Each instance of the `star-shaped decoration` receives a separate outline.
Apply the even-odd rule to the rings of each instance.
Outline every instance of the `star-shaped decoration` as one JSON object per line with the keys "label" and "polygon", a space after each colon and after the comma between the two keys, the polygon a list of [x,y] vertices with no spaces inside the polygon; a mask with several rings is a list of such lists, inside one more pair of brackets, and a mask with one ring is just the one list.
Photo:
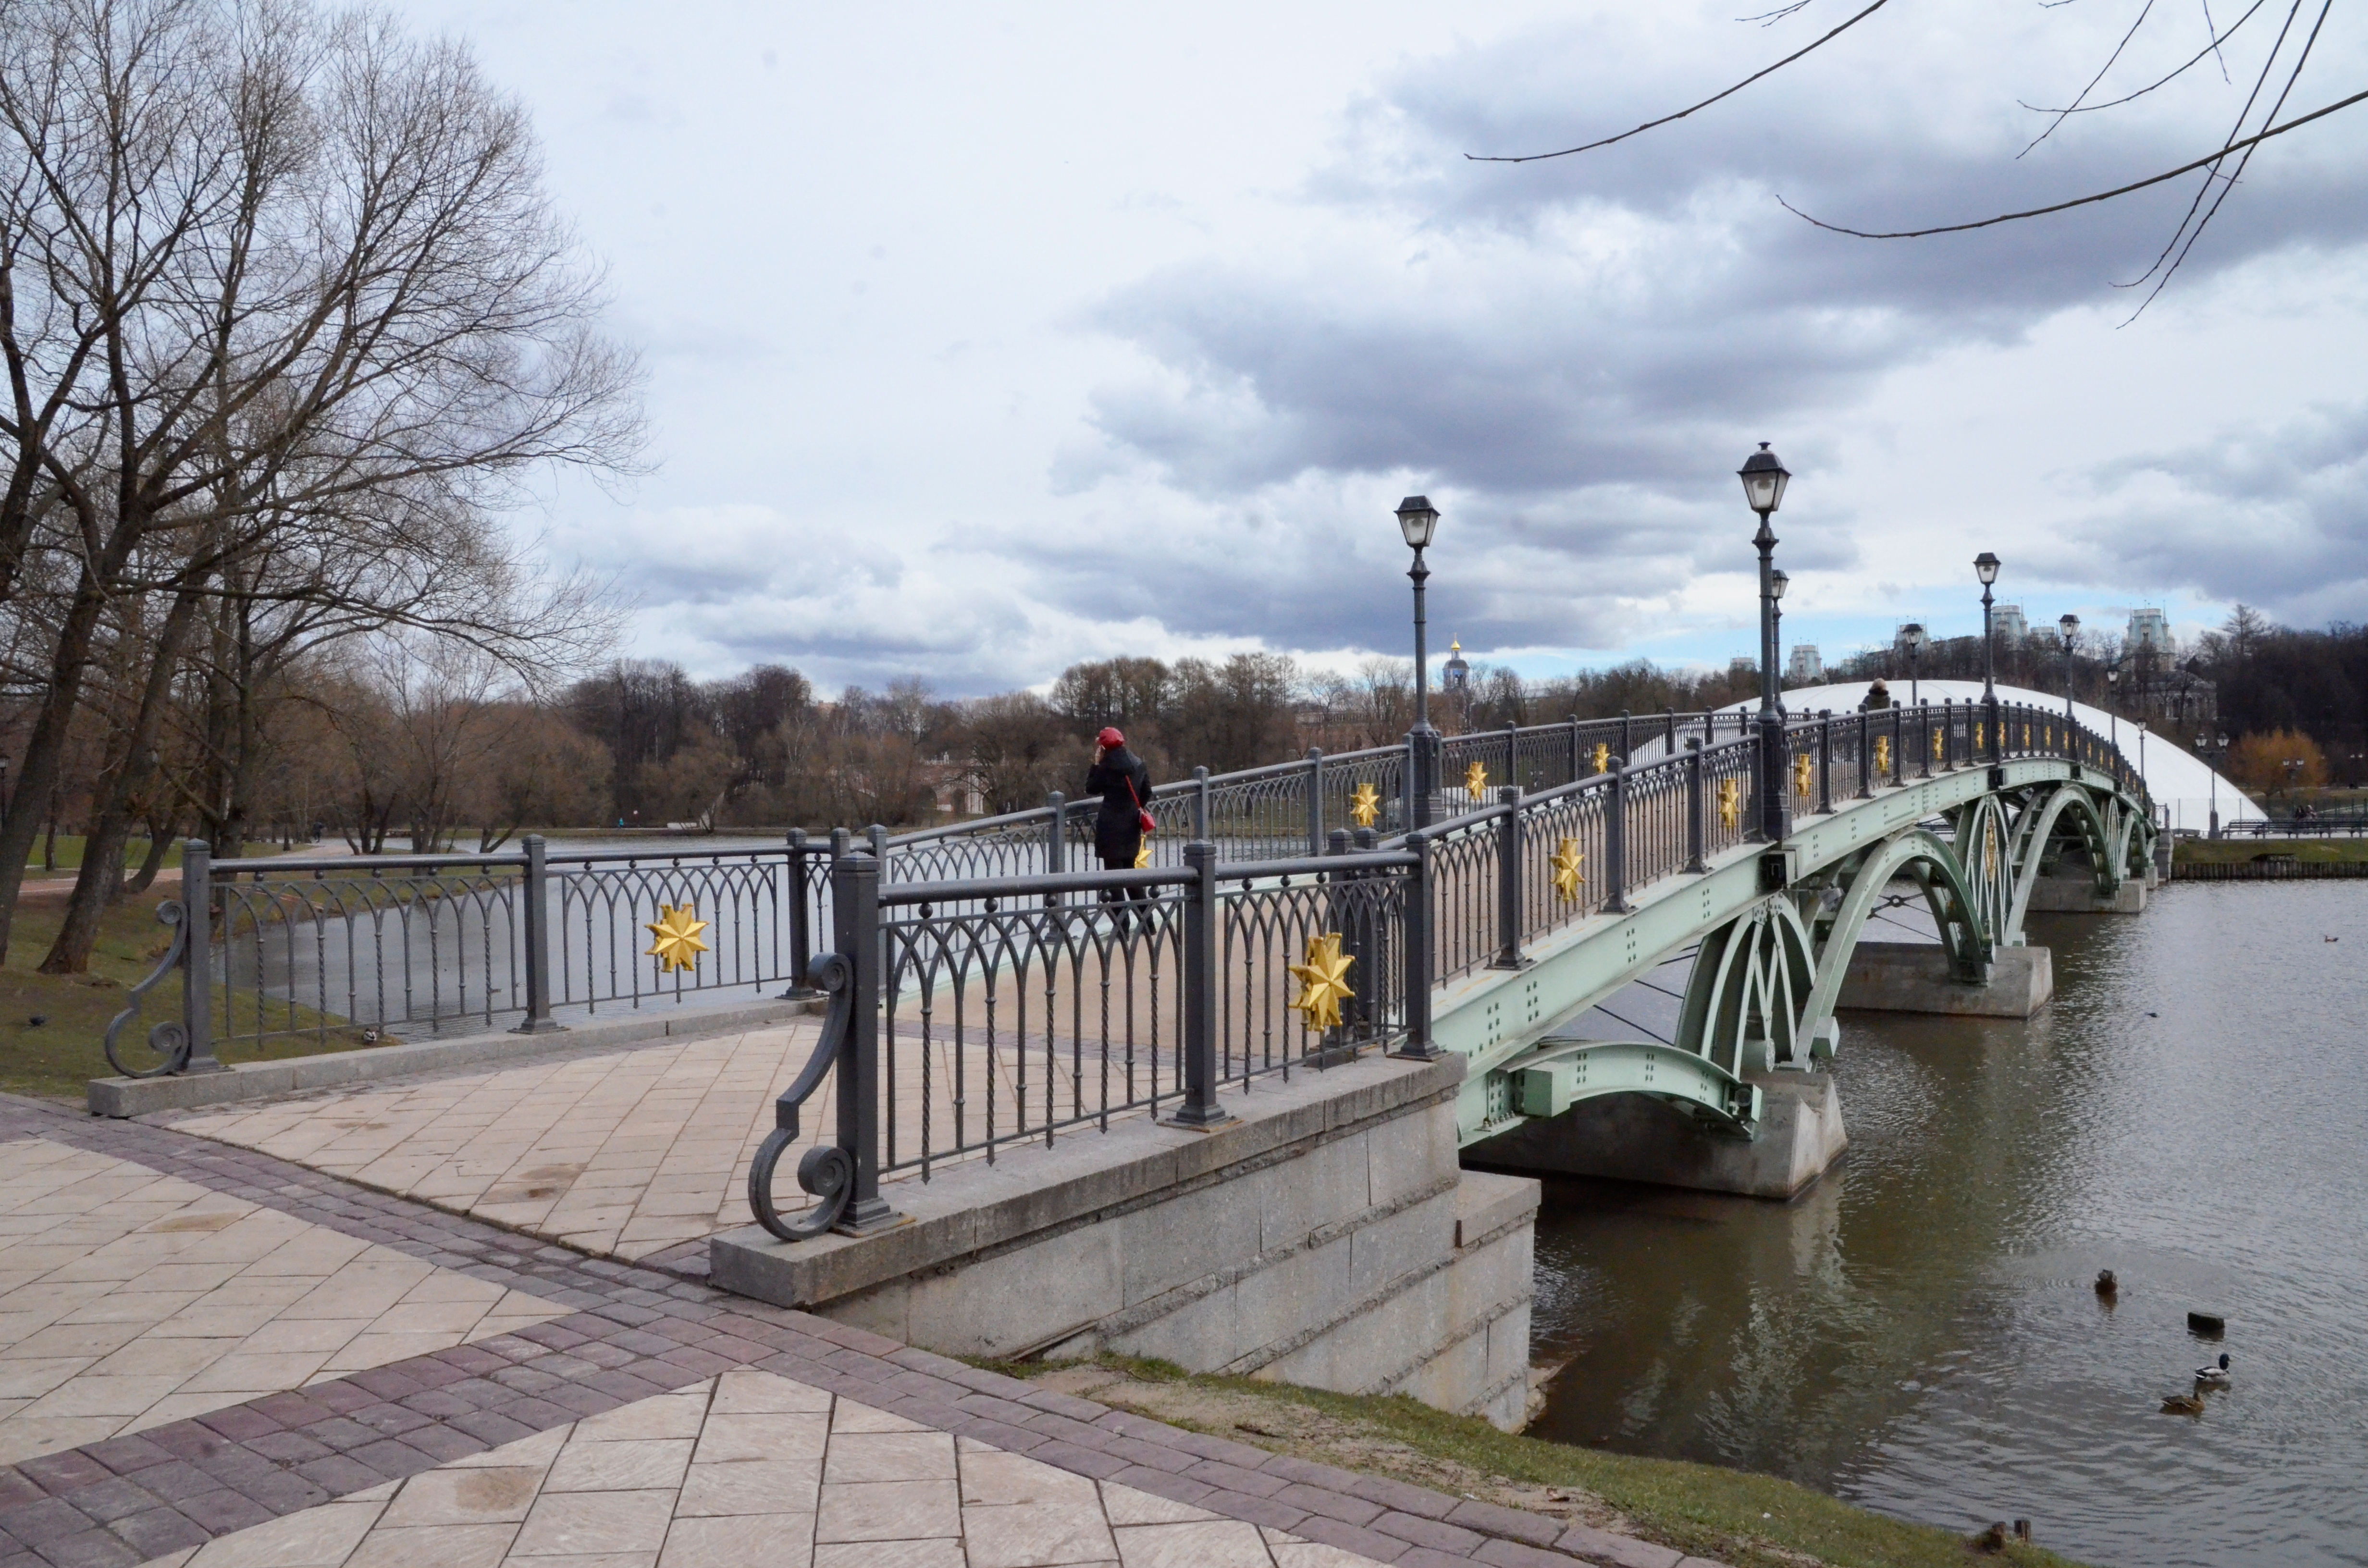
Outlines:
{"label": "star-shaped decoration", "polygon": [[698,954],[711,949],[700,937],[710,923],[695,918],[694,906],[687,903],[679,908],[660,904],[660,919],[644,925],[654,937],[654,944],[644,954],[657,958],[661,973],[677,970],[695,970]]}
{"label": "star-shaped decoration", "polygon": [[1876,737],[1874,744],[1874,766],[1878,774],[1891,770],[1891,744],[1889,737]]}
{"label": "star-shaped decoration", "polygon": [[2025,749],[2029,749],[2031,745],[2031,726],[2026,722],[2022,727],[2022,744]]}
{"label": "star-shaped decoration", "polygon": [[1378,820],[1380,810],[1380,798],[1376,788],[1372,782],[1360,782],[1357,786],[1349,803],[1349,816],[1359,827],[1372,827]]}
{"label": "star-shaped decoration", "polygon": [[1554,886],[1559,895],[1566,902],[1576,902],[1584,884],[1582,870],[1585,857],[1576,838],[1566,836],[1560,839],[1556,849],[1550,858]]}
{"label": "star-shaped decoration", "polygon": [[1600,775],[1608,771],[1610,754],[1608,744],[1599,743],[1594,749],[1593,757],[1593,772]]}
{"label": "star-shaped decoration", "polygon": [[1796,756],[1793,769],[1794,793],[1796,797],[1806,798],[1811,794],[1814,779],[1814,761],[1808,754],[1804,753]]}
{"label": "star-shaped decoration", "polygon": [[1986,747],[1986,725],[1977,722],[1973,728],[1973,739],[1975,750],[1978,753]]}
{"label": "star-shaped decoration", "polygon": [[1151,835],[1146,834],[1140,836],[1138,852],[1133,863],[1134,869],[1149,869],[1152,864],[1152,847]]}
{"label": "star-shaped decoration", "polygon": [[1934,761],[1942,760],[1945,737],[1944,732],[1936,731],[1931,733],[1931,751]]}
{"label": "star-shaped decoration", "polygon": [[1738,828],[1740,814],[1740,790],[1738,781],[1733,778],[1721,780],[1719,791],[1718,808],[1723,827],[1731,832]]}
{"label": "star-shaped decoration", "polygon": [[1466,793],[1474,799],[1480,799],[1485,793],[1487,781],[1487,774],[1484,764],[1475,760],[1467,767],[1465,780]]}
{"label": "star-shaped decoration", "polygon": [[1339,933],[1327,933],[1309,937],[1304,962],[1289,966],[1289,972],[1301,982],[1301,992],[1288,1006],[1302,1013],[1307,1028],[1315,1031],[1338,1027],[1343,1022],[1341,1002],[1352,994],[1347,977],[1355,958],[1341,953]]}

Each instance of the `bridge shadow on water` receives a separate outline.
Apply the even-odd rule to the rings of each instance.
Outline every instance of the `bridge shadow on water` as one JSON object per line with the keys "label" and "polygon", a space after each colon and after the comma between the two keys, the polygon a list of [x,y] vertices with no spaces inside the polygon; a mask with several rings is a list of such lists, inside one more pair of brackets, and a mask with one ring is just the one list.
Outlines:
{"label": "bridge shadow on water", "polygon": [[[2357,1021],[2368,1001],[2368,974],[2350,947],[2368,940],[2368,887],[2331,884],[2168,887],[2144,917],[2033,916],[2030,939],[2055,949],[2057,998],[2029,1022],[1846,1013],[1837,1073],[1852,1146],[1841,1164],[1789,1205],[1593,1180],[1550,1182],[1538,1226],[1537,1360],[1568,1361],[1531,1433],[1559,1440],[1768,1471],[1904,1517],[1970,1530],[1995,1518],[2032,1517],[2041,1543],[2100,1564],[2368,1563],[2368,1337],[2356,1306],[2368,1289],[2368,1086],[2357,1074]],[[2237,1376],[2198,1419],[2159,1415],[2158,1403],[2225,1347]],[[2210,1344],[2186,1332],[2191,1307],[2228,1313],[2227,1339]],[[2091,1286],[2100,1267],[2120,1276],[2118,1301],[2102,1304]]]}

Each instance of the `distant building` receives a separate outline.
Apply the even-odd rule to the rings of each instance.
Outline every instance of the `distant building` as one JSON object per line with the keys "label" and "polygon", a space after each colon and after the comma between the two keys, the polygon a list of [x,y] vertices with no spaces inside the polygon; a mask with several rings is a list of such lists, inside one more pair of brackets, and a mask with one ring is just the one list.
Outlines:
{"label": "distant building", "polygon": [[1759,667],[1756,658],[1746,655],[1735,655],[1730,662],[1730,677],[1743,677],[1756,676]]}
{"label": "distant building", "polygon": [[1791,650],[1784,676],[1788,683],[1809,684],[1821,680],[1824,673],[1819,649],[1815,644],[1794,644]]}
{"label": "distant building", "polygon": [[2124,653],[2135,653],[2141,649],[2149,649],[2166,655],[2175,653],[2175,648],[2164,612],[2158,608],[2146,608],[2134,610],[2130,614],[2124,645]]}
{"label": "distant building", "polygon": [[1995,638],[2000,642],[2009,643],[2020,642],[2029,635],[2029,629],[2021,606],[1998,603],[1993,608],[1993,627]]}

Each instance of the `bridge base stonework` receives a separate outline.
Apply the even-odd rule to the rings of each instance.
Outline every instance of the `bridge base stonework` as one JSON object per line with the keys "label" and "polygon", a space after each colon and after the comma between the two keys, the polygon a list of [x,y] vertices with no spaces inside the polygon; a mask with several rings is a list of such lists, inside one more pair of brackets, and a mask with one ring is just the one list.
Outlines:
{"label": "bridge base stonework", "polygon": [[1526,1419],[1535,1181],[1460,1170],[1453,1106],[1462,1059],[1423,1063],[1371,1058],[1222,1096],[1237,1119],[1209,1131],[1185,1131],[1140,1116],[1061,1133],[1055,1144],[1005,1147],[993,1166],[975,1159],[939,1167],[928,1184],[900,1179],[882,1191],[912,1222],[871,1235],[782,1244],[753,1225],[711,1241],[712,1280],[725,1290],[817,1313],[941,1354],[998,1358],[1080,1357],[1105,1351],[1171,1360],[1192,1370],[1260,1377],[1352,1393],[1400,1393],[1515,1431]]}
{"label": "bridge base stonework", "polygon": [[1974,985],[1953,980],[1945,950],[1937,943],[1876,943],[1861,941],[1851,954],[1838,1000],[1839,1008],[1990,1017],[2028,1018],[2053,997],[2052,952],[2044,947],[2029,946],[1995,949],[1987,985]]}
{"label": "bridge base stonework", "polygon": [[2091,875],[2040,878],[2033,881],[2027,908],[2033,913],[2143,914],[2146,900],[2146,884],[2135,878],[2123,881],[2112,895],[2099,895]]}
{"label": "bridge base stonework", "polygon": [[1547,1175],[1600,1177],[1775,1199],[1790,1199],[1810,1187],[1846,1150],[1847,1140],[1836,1085],[1831,1074],[1779,1071],[1745,1075],[1762,1094],[1759,1134],[1749,1141],[1705,1125],[1687,1110],[1648,1095],[1615,1094],[1584,1101],[1560,1116],[1531,1120],[1502,1135],[1469,1146],[1465,1156],[1475,1165]]}

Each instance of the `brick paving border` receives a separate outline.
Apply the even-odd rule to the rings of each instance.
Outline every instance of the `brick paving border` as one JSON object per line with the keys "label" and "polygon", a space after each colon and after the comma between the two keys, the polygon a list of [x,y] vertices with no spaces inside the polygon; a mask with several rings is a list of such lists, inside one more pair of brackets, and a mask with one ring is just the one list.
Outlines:
{"label": "brick paving border", "polygon": [[811,1315],[731,1295],[670,1273],[595,1258],[253,1152],[138,1122],[100,1120],[0,1095],[0,1138],[36,1137],[104,1153],[576,1309],[570,1316],[0,1469],[0,1568],[121,1568],[731,1370],[754,1367],[1059,1468],[1350,1550],[1402,1568],[1570,1568],[1574,1558],[1632,1568],[1716,1568],[1657,1545],[1169,1427]]}

